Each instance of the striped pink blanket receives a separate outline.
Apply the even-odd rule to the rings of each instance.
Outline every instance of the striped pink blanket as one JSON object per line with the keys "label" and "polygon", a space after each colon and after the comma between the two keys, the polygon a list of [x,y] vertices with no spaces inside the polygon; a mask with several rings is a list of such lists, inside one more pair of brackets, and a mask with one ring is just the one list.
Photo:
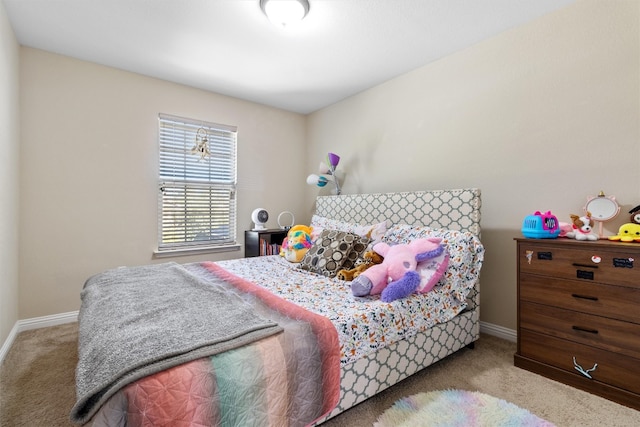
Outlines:
{"label": "striped pink blanket", "polygon": [[87,424],[97,426],[136,426],[181,425],[216,426],[220,425],[241,426],[304,426],[329,413],[339,401],[340,355],[337,331],[329,320],[286,301],[212,263],[190,264],[189,269],[204,280],[223,278],[228,289],[252,304],[256,312],[274,321],[284,328],[283,332],[223,353],[197,359],[153,374],[126,385],[106,401]]}

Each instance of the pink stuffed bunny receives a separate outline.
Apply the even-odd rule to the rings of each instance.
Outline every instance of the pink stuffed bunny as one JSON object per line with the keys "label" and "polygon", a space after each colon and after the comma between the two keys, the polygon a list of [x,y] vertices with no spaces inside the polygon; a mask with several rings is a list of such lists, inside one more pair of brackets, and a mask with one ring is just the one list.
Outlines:
{"label": "pink stuffed bunny", "polygon": [[389,302],[409,295],[418,289],[422,277],[416,270],[418,263],[441,255],[446,247],[440,244],[442,239],[438,238],[416,239],[409,244],[399,244],[391,246],[384,242],[376,244],[373,248],[375,252],[383,256],[384,260],[381,264],[375,265],[366,270],[353,281],[351,287],[353,295],[358,297],[376,294],[381,294],[381,301]]}

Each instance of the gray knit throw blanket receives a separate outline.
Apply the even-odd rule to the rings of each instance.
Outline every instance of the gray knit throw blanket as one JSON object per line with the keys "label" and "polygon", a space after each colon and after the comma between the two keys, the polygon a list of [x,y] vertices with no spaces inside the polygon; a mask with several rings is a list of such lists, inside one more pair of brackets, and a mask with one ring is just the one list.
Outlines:
{"label": "gray knit throw blanket", "polygon": [[86,423],[105,401],[119,389],[140,378],[201,357],[209,356],[238,347],[282,331],[276,323],[255,314],[250,305],[219,285],[204,282],[177,263],[161,264],[110,270],[87,279],[81,294],[82,302],[79,317],[79,360],[76,371],[77,402],[71,412],[71,420],[75,423]]}

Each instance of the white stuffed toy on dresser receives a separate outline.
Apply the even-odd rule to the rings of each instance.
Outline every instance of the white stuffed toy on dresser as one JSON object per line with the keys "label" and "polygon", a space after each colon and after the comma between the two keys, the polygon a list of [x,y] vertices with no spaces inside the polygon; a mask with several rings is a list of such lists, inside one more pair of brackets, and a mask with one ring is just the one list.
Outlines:
{"label": "white stuffed toy on dresser", "polygon": [[594,241],[598,240],[598,236],[592,233],[594,222],[589,211],[587,211],[585,216],[580,216],[572,214],[570,216],[572,220],[572,231],[566,233],[566,237],[570,238],[574,238],[576,240],[587,240]]}

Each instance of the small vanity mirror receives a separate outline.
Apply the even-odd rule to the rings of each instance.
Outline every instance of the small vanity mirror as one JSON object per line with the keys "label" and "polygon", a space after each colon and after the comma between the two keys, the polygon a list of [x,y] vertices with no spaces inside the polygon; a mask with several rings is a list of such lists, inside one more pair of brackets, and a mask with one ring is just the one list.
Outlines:
{"label": "small vanity mirror", "polygon": [[593,221],[598,222],[599,228],[598,235],[600,239],[604,239],[603,232],[603,222],[610,220],[617,216],[620,210],[620,208],[614,196],[606,196],[602,190],[598,196],[590,196],[587,201],[584,207],[585,213],[590,211]]}

